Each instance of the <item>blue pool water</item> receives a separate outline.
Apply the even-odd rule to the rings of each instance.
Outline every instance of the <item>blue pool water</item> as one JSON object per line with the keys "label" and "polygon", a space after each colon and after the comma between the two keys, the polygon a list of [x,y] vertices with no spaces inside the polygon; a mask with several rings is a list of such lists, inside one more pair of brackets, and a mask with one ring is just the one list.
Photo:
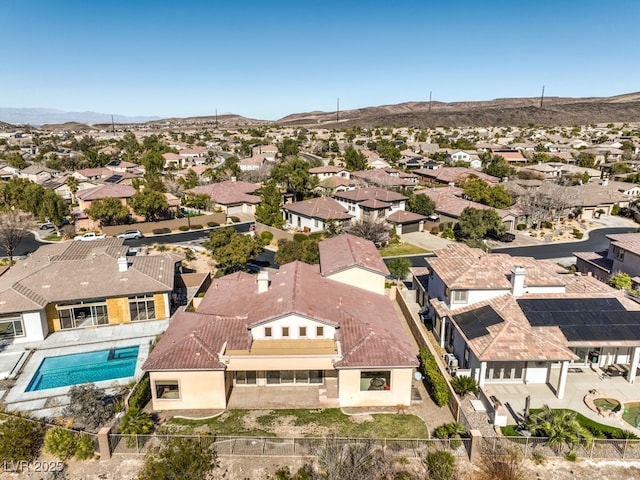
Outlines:
{"label": "blue pool water", "polygon": [[100,381],[109,380],[133,376],[135,372],[139,346],[128,347],[44,358],[30,382],[25,392],[27,392]]}

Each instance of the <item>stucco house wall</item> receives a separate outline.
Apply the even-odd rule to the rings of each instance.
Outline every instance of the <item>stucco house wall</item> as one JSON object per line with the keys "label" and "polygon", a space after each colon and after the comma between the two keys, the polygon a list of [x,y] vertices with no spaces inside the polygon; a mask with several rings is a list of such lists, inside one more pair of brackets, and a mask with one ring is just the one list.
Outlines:
{"label": "stucco house wall", "polygon": [[[170,371],[150,372],[153,410],[209,409],[226,409],[225,371],[218,371]],[[179,397],[174,399],[167,399],[157,398],[156,383],[164,380],[177,381],[179,386]]]}
{"label": "stucco house wall", "polygon": [[[392,369],[381,367],[379,368],[370,368],[365,370],[355,369],[342,369],[338,371],[339,391],[339,402],[341,407],[376,406],[403,405],[407,406],[411,404],[411,389],[414,373],[413,369]],[[361,390],[361,371],[391,371],[391,384],[389,390]]]}

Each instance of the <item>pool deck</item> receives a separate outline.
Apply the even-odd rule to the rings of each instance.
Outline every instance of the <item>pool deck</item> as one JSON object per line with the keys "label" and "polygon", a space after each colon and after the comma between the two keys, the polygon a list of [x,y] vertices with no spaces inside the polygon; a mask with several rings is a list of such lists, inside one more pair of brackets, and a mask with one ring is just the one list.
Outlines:
{"label": "pool deck", "polygon": [[57,332],[50,335],[43,341],[26,343],[8,344],[0,354],[0,375],[9,380],[4,380],[0,392],[0,398],[9,411],[29,411],[32,415],[43,417],[59,416],[69,401],[67,394],[71,386],[29,392],[24,391],[44,358],[100,350],[133,346],[140,346],[134,377],[96,382],[95,385],[101,388],[112,389],[128,384],[142,375],[141,368],[149,353],[150,343],[169,326],[170,319],[136,323]]}

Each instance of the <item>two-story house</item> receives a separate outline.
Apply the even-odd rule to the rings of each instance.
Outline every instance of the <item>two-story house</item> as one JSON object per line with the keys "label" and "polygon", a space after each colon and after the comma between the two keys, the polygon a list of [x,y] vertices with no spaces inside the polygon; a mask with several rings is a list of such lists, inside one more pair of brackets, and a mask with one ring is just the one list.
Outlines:
{"label": "two-story house", "polygon": [[589,273],[602,282],[607,282],[612,275],[618,273],[627,273],[636,285],[640,284],[640,233],[627,233],[625,234],[613,234],[606,237],[609,241],[609,246],[607,250],[599,252],[574,252],[573,255],[576,256],[576,270],[579,272]]}
{"label": "two-story house", "polygon": [[314,406],[379,406],[410,405],[413,374],[417,366],[416,355],[389,298],[384,294],[384,280],[388,271],[372,242],[349,235],[340,235],[320,243],[320,266],[295,262],[284,265],[275,273],[260,272],[257,277],[241,272],[215,279],[195,312],[184,312],[177,315],[142,367],[150,374],[153,410],[170,410],[226,408],[235,391],[252,388],[256,407],[260,406],[260,394],[266,389],[287,396],[294,389],[307,394],[307,400]]}

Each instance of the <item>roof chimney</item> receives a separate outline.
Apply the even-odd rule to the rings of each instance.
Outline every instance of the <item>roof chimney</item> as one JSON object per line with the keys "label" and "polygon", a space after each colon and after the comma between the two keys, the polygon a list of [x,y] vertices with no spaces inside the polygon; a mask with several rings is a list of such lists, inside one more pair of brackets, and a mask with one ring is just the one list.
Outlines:
{"label": "roof chimney", "polygon": [[514,266],[511,270],[511,290],[512,296],[517,297],[521,297],[524,293],[524,289],[525,275],[526,271],[524,267],[520,266]]}
{"label": "roof chimney", "polygon": [[258,292],[259,294],[264,293],[268,291],[270,281],[268,272],[264,271],[262,271],[257,274]]}
{"label": "roof chimney", "polygon": [[126,257],[124,256],[119,256],[117,260],[119,273],[120,272],[124,272],[128,270],[128,261]]}

